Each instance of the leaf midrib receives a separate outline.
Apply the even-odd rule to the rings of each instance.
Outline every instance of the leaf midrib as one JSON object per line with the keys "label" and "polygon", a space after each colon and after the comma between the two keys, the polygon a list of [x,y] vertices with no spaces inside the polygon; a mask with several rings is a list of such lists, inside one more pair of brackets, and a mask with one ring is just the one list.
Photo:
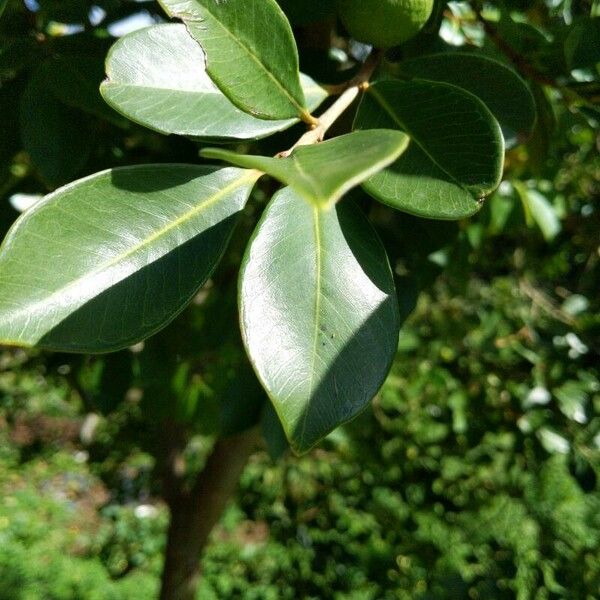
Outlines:
{"label": "leaf midrib", "polygon": [[[318,339],[320,327],[321,305],[322,265],[322,240],[320,220],[321,216],[319,207],[312,207],[313,213],[313,231],[315,238],[315,258],[316,262],[315,273],[315,289],[314,312],[313,342],[309,378],[308,398],[312,397],[315,380],[315,369],[318,351]],[[302,424],[302,428],[299,435],[299,440],[303,443],[305,436],[306,426],[310,412],[306,409]]]}
{"label": "leaf midrib", "polygon": [[[210,88],[198,90],[179,89],[155,86],[139,85],[132,83],[128,83],[120,82],[109,77],[101,85],[102,88],[109,89],[118,87],[128,90],[150,91],[155,92],[157,91],[169,93],[180,93],[201,96],[213,96],[220,98],[229,103],[237,110],[250,117],[256,117],[243,111],[229,100],[218,87]],[[315,85],[303,89],[305,94],[310,94],[319,90],[321,86]],[[284,121],[300,121],[300,116],[283,119],[278,119],[268,120],[273,122]]]}
{"label": "leaf midrib", "polygon": [[[276,78],[274,74],[270,72],[255,53],[229,30],[210,9],[207,5],[200,4],[206,11],[221,28],[241,49],[245,50],[247,54],[257,65],[276,85],[294,108],[297,110],[300,117],[307,113],[307,108],[298,103],[282,83]],[[192,16],[186,19],[182,16],[176,15],[183,20],[189,32],[188,23],[202,23],[202,20]],[[218,78],[212,71],[210,64],[211,60],[207,53],[206,58],[206,70],[216,81]],[[193,38],[192,32],[189,33]]]}

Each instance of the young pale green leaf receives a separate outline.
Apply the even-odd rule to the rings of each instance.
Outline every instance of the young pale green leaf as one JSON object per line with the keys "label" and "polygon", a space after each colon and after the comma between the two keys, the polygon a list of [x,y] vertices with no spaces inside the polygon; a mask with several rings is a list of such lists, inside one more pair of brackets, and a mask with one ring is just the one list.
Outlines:
{"label": "young pale green leaf", "polygon": [[200,154],[206,158],[220,159],[242,167],[258,169],[278,179],[291,187],[305,199],[322,207],[330,207],[351,189],[396,160],[408,145],[408,137],[403,133],[390,129],[379,129],[353,132],[315,145],[299,146],[287,157],[283,158],[243,155],[216,148],[202,150]]}
{"label": "young pale green leaf", "polygon": [[498,61],[483,55],[463,52],[451,52],[422,56],[402,62],[400,68],[402,73],[418,78],[452,84],[477,96],[490,110],[500,124],[508,146],[513,146],[525,140],[531,135],[536,119],[535,101],[532,93],[525,82],[513,69]]}
{"label": "young pale green leaf", "polygon": [[531,226],[536,223],[541,231],[546,241],[550,242],[561,232],[561,223],[554,207],[546,197],[536,190],[528,188],[527,185],[520,181],[514,181],[513,184],[522,202],[528,224]]}
{"label": "young pale green leaf", "polygon": [[297,117],[309,121],[310,117],[299,77],[299,65],[298,54],[290,24],[275,0],[160,0],[161,5],[170,16],[181,19],[185,24],[191,36],[198,41],[206,53],[208,74],[228,98],[243,111],[260,118],[281,120]]}
{"label": "young pale green leaf", "polygon": [[277,193],[266,210],[246,253],[240,275],[240,304],[242,335],[249,355],[258,376],[271,399],[291,444],[297,453],[305,452],[336,427],[356,416],[375,395],[387,375],[397,347],[399,324],[398,308],[392,273],[384,250],[369,223],[352,203],[342,202],[329,212],[303,201],[290,187]]}
{"label": "young pale green leaf", "polygon": [[481,207],[480,199],[495,189],[501,181],[504,155],[504,143],[499,124],[486,106],[472,94],[446,83],[417,80],[409,81],[381,81],[372,85],[361,102],[354,125],[355,129],[364,129],[396,127],[406,132],[411,140],[407,151],[392,165],[369,179],[364,185],[365,190],[375,198],[393,207],[418,216],[443,219],[458,219],[472,215]]}
{"label": "young pale green leaf", "polygon": [[[120,39],[112,48],[107,58],[106,68],[108,79],[101,85],[101,93],[110,106],[133,121],[165,134],[176,134],[201,139],[259,139],[283,130],[298,122],[298,118],[279,121],[259,119],[239,110],[220,90],[207,75],[205,56],[199,44],[191,38],[182,24],[161,24],[134,32]],[[327,92],[306,75],[301,74],[301,80],[309,110],[314,111],[327,96]]]}
{"label": "young pale green leaf", "polygon": [[105,171],[65,186],[48,196],[19,219],[8,234],[0,250],[0,344],[30,346],[37,345],[54,350],[80,352],[102,352],[120,349],[152,335],[182,310],[209,276],[223,254],[238,214],[242,210],[259,173],[235,168],[221,169],[189,165],[147,165]]}

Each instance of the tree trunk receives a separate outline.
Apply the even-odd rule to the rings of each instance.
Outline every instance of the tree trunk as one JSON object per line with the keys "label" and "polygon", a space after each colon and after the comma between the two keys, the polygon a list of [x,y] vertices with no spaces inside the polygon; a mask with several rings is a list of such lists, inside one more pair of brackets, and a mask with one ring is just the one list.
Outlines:
{"label": "tree trunk", "polygon": [[200,577],[200,565],[201,555],[210,533],[222,514],[229,500],[237,488],[240,477],[249,457],[258,445],[258,432],[254,429],[233,437],[221,439],[216,443],[203,471],[199,475],[191,490],[184,488],[165,490],[165,497],[169,506],[171,515],[163,573],[160,600],[196,600],[197,591]]}

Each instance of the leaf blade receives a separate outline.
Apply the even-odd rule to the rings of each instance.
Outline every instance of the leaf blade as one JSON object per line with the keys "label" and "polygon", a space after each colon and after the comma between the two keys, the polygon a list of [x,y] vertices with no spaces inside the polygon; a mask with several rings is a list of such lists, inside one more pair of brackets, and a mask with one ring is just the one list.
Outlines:
{"label": "leaf blade", "polygon": [[478,97],[490,110],[501,125],[507,144],[512,146],[529,138],[535,125],[536,118],[535,101],[532,93],[523,79],[512,69],[506,65],[485,55],[463,52],[449,52],[422,56],[404,61],[401,66],[402,73],[418,78],[451,84],[469,92]]}
{"label": "leaf blade", "polygon": [[408,145],[408,138],[400,132],[389,130],[360,131],[340,136],[319,144],[298,147],[287,157],[283,158],[243,155],[221,149],[205,149],[200,152],[203,157],[224,160],[241,167],[258,169],[276,178],[293,188],[306,200],[323,207],[329,207],[339,200],[345,193],[397,159]]}
{"label": "leaf blade", "polygon": [[19,114],[21,140],[32,161],[45,180],[54,185],[60,185],[79,175],[85,166],[93,151],[92,123],[82,112],[67,107],[52,94],[47,85],[44,64],[40,64],[33,72],[20,99]]}
{"label": "leaf blade", "polygon": [[368,193],[378,200],[400,210],[419,216],[442,219],[457,219],[472,215],[481,207],[479,199],[499,186],[502,175],[504,154],[504,144],[499,125],[485,105],[471,94],[448,84],[426,81],[404,81],[395,80],[377,82],[371,86],[361,102],[354,124],[355,131],[377,127],[396,127],[405,131],[411,139],[408,149],[396,163],[369,179],[363,186]]}
{"label": "leaf blade", "polygon": [[275,0],[231,0],[221,3],[214,0],[159,0],[169,16],[180,18],[185,24],[191,36],[200,43],[207,55],[207,70],[212,79],[237,107],[250,114],[266,119],[285,119],[299,117],[305,120],[310,120],[299,78],[299,59],[290,24]]}
{"label": "leaf blade", "polygon": [[303,202],[293,190],[286,188],[277,193],[267,208],[248,248],[240,274],[240,316],[243,338],[252,363],[277,412],[292,446],[299,453],[306,452],[334,428],[356,416],[374,396],[385,378],[396,350],[399,325],[398,309],[392,274],[385,252],[370,225],[353,204],[345,202],[328,211],[320,210],[316,205]]}
{"label": "leaf blade", "polygon": [[[0,298],[0,342],[12,345],[29,346],[38,345],[53,350],[84,352],[103,352],[121,349],[158,331],[183,309],[218,263],[231,234],[236,216],[243,207],[258,175],[254,172],[183,165],[145,165],[104,171],[59,189],[22,216],[11,230],[0,248],[0,280],[3,292]],[[46,269],[47,260],[61,261],[61,268]],[[25,276],[20,272],[23,264],[29,265]]]}
{"label": "leaf blade", "polygon": [[520,181],[513,181],[513,184],[523,205],[526,215],[527,221],[533,221],[539,228],[544,238],[548,242],[552,242],[558,235],[562,229],[562,225],[554,207],[547,197],[546,197],[537,190],[529,188],[527,185]]}

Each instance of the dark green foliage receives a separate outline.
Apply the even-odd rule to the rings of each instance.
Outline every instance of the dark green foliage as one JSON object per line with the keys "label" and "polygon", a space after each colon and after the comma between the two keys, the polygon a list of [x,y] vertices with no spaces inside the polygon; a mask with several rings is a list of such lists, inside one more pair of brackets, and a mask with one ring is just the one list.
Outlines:
{"label": "dark green foliage", "polygon": [[[235,222],[248,203],[261,205],[275,190],[259,178],[267,174],[296,190],[308,205],[327,211],[359,184],[375,199],[396,210],[425,218],[457,220],[474,215],[501,184],[507,149],[527,141],[532,172],[539,176],[549,145],[557,97],[594,126],[598,72],[595,48],[598,16],[567,7],[551,10],[540,4],[520,15],[501,6],[436,6],[431,21],[411,45],[388,53],[332,38],[334,7],[331,3],[294,7],[294,24],[321,23],[294,31],[276,0],[161,0],[166,15],[183,23],[155,25],[123,36],[108,52],[102,94],[112,109],[104,104],[97,90],[110,37],[125,16],[155,21],[157,6],[144,13],[116,0],[105,4],[44,2],[10,9],[1,23],[8,35],[0,47],[0,71],[4,85],[23,90],[18,103],[18,129],[10,120],[1,154],[7,191],[58,185],[94,167],[133,161],[134,170],[108,170],[60,188],[16,222],[0,251],[0,278],[7,293],[0,298],[0,339],[6,344],[73,352],[108,352],[144,341],[175,318],[191,301],[225,255]],[[329,320],[319,292],[309,310],[295,311],[294,253],[268,268],[249,250],[245,272],[267,275],[253,278],[252,293],[266,299],[258,319],[243,319],[242,335],[248,358],[273,403],[293,448],[306,450],[302,429],[289,415],[315,415],[310,437],[315,443],[361,408],[377,387],[365,385],[360,401],[339,398],[339,391],[355,386],[350,371],[339,374],[334,366],[343,359],[341,343],[327,356],[318,353],[319,322]],[[215,168],[214,177],[201,178],[197,165],[185,167],[185,182],[174,176],[182,167],[134,165],[157,156],[158,162],[197,161],[197,142],[251,140],[272,135],[275,141],[246,148],[200,150],[200,157],[242,165],[237,184],[227,177],[233,172]],[[516,172],[511,195],[521,201],[528,225],[538,225],[549,242],[560,232],[560,219],[546,197]],[[316,263],[316,289],[339,285],[339,297],[354,298],[353,306],[372,303],[367,290],[353,289],[351,278],[336,281],[335,268],[321,272],[321,265],[337,259],[337,249],[324,247],[309,260]],[[337,57],[349,76],[341,87],[317,83],[299,72],[299,55],[314,74],[324,72],[315,59],[317,50]],[[264,361],[278,377],[294,370],[309,383],[306,394],[289,395],[265,376]],[[389,242],[401,245],[396,213],[378,210],[377,218],[394,261],[399,259]],[[375,335],[340,314],[327,327],[343,330],[347,344]],[[429,277],[415,270],[398,291],[406,314],[415,299],[415,283]],[[425,21],[434,3],[424,2],[404,15],[404,5],[384,5],[401,19]],[[195,141],[171,144],[138,129],[122,116],[162,133],[186,136]],[[394,344],[384,344],[386,357],[364,351],[357,371],[369,370],[369,360],[388,366]],[[284,351],[270,354],[252,339],[267,339],[275,329]],[[301,122],[310,130],[289,142],[276,134]],[[270,291],[271,280],[286,280],[284,307]],[[190,387],[190,370],[175,371],[176,386]],[[196,392],[187,391],[187,419],[195,418]],[[282,218],[292,238],[298,215],[291,210]],[[263,240],[265,252],[287,241],[271,234]],[[320,230],[309,209],[301,219],[309,229]],[[296,318],[313,336],[296,335]],[[396,332],[397,310],[384,329]],[[61,261],[61,268],[46,269],[47,259]],[[281,314],[295,315],[277,330]],[[378,240],[373,235],[366,244],[375,252]],[[351,10],[345,3],[337,3],[337,12]],[[33,60],[19,58],[26,47]],[[136,182],[122,174],[141,173]],[[365,198],[362,208],[377,212]],[[454,52],[448,42],[466,47]],[[352,26],[361,29],[365,16]]]}
{"label": "dark green foliage", "polygon": [[[382,55],[350,40],[335,16],[334,2],[278,2],[291,19],[292,30],[274,0],[164,0],[184,23],[159,24],[114,41],[112,25],[141,11],[152,21],[166,18],[157,2],[39,0],[39,11],[15,0],[0,5],[0,232],[17,218],[14,206],[50,193],[46,202],[23,217],[1,250],[0,340],[70,350],[106,351],[140,343],[114,354],[89,357],[3,349],[0,353],[0,600],[146,599],[156,596],[164,548],[169,459],[176,453],[182,493],[194,486],[217,439],[258,427],[268,449],[252,457],[235,503],[228,508],[205,553],[199,599],[474,600],[596,600],[600,586],[600,429],[598,203],[600,196],[598,3],[589,1],[436,3],[433,19],[415,39]],[[203,146],[228,144],[209,155],[266,169],[275,179],[244,171],[244,193],[229,210],[220,202],[225,170],[203,166]],[[303,452],[369,402],[393,362],[392,372],[371,406],[301,459],[290,457],[288,439]],[[333,142],[319,145],[313,119],[333,106],[346,108],[324,127]],[[172,174],[162,178],[137,167],[146,176],[124,183],[121,167],[156,164]],[[243,308],[266,296],[270,302],[238,327],[238,287]],[[402,143],[388,149],[377,135],[350,132],[355,128],[387,128]],[[178,205],[195,215],[205,199],[214,210],[203,223],[173,212]],[[53,193],[57,185],[108,169],[114,170]],[[279,205],[287,204],[266,240],[262,235]],[[178,180],[167,163],[192,164]],[[294,187],[302,197],[279,191],[278,179]],[[200,173],[218,173],[202,190]],[[187,305],[176,321],[145,340]],[[307,147],[274,158],[300,141]],[[237,42],[213,35],[224,28]],[[261,25],[247,21],[251,5]],[[370,90],[352,77],[370,78]],[[372,153],[359,153],[358,137]],[[136,201],[136,216],[124,210]],[[397,324],[403,324],[396,354]]]}
{"label": "dark green foliage", "polygon": [[[461,281],[448,277],[421,300],[418,310],[405,326],[395,367],[373,409],[329,439],[324,448],[302,459],[288,458],[275,466],[265,455],[257,458],[245,473],[236,505],[228,511],[204,559],[205,579],[198,598],[374,598],[492,598],[592,598],[600,581],[599,457],[597,445],[600,374],[591,353],[568,359],[569,349],[557,339],[572,329],[534,305],[513,275],[492,282],[474,278],[464,294],[456,295]],[[154,587],[163,520],[142,520],[115,506],[101,512],[103,525],[78,557],[54,558],[47,569],[41,567],[42,556],[53,555],[69,540],[67,522],[75,516],[59,501],[40,507],[39,491],[58,471],[85,472],[65,456],[35,458],[36,478],[15,471],[18,452],[13,443],[4,445],[14,456],[3,454],[2,482],[14,476],[30,478],[28,495],[19,493],[17,507],[9,500],[0,516],[7,518],[2,557],[4,581],[21,576],[34,597],[75,598],[63,589],[82,579],[91,595],[100,590],[114,598],[143,599]],[[14,383],[6,373],[1,380],[4,405],[46,412],[66,409],[60,387],[41,387],[26,374]],[[564,399],[576,392],[583,401],[586,423],[564,411]],[[531,268],[551,268],[552,258],[537,254],[544,246],[526,251]],[[144,461],[133,455],[119,468],[140,479]],[[531,403],[530,391],[544,383],[552,396],[548,404]],[[479,267],[492,274],[493,243],[480,252]],[[570,273],[557,269],[554,282],[566,284]],[[38,407],[17,402],[18,396],[37,398]],[[593,340],[579,325],[575,330],[585,344]],[[84,490],[92,481],[87,474],[78,485]],[[48,519],[56,533],[47,538]],[[125,412],[110,418],[122,423]],[[92,557],[99,551],[103,566]]]}

